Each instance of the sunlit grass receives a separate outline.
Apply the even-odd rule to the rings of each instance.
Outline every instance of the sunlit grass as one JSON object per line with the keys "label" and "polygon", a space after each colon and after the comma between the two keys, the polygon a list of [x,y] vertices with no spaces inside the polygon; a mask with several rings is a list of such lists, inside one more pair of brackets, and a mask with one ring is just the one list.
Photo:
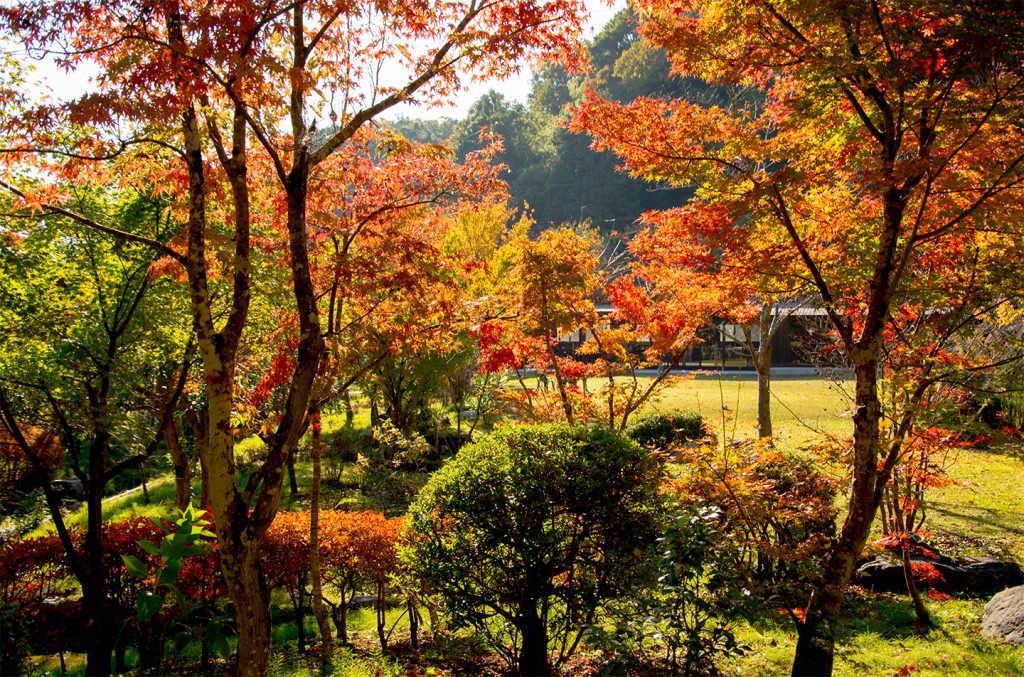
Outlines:
{"label": "sunlit grass", "polygon": [[980,625],[985,600],[967,599],[928,602],[936,626],[927,630],[918,629],[910,602],[905,596],[882,596],[867,603],[862,600],[846,615],[847,635],[837,656],[837,677],[859,677],[863,675],[891,675],[904,668],[916,668],[912,674],[940,676],[997,675],[1024,675],[1024,650],[981,638]]}
{"label": "sunlit grass", "polygon": [[[103,513],[104,521],[114,522],[123,520],[136,516],[157,516],[165,514],[175,503],[175,485],[173,475],[165,475],[148,481],[147,486],[150,502],[146,502],[145,494],[141,486],[135,488],[105,499],[103,503]],[[84,531],[87,525],[87,511],[83,508],[64,515],[65,525],[70,529],[80,529]],[[34,529],[24,534],[27,539],[55,532],[53,522],[47,519]],[[194,491],[198,493],[198,482],[194,487]]]}
{"label": "sunlit grass", "polygon": [[[985,639],[980,634],[981,616],[986,599],[927,601],[936,626],[926,630],[915,625],[915,616],[908,597],[884,594],[875,596],[854,596],[847,604],[836,648],[834,675],[840,677],[891,676],[906,668],[913,675],[947,676],[1002,675],[1008,676],[1024,674],[1024,649]],[[759,622],[754,626],[742,623],[737,629],[738,639],[751,648],[746,655],[723,664],[725,674],[735,671],[740,674],[770,677],[789,675],[796,639],[795,627],[781,618],[776,622]]]}
{"label": "sunlit grass", "polygon": [[1007,447],[991,449],[965,449],[952,456],[946,471],[956,484],[928,490],[927,526],[942,533],[944,538],[950,539],[950,547],[957,547],[966,554],[1002,556],[1024,561],[1024,500],[1021,489],[1024,485],[1024,461],[1020,457],[1005,453]]}
{"label": "sunlit grass", "polygon": [[[816,442],[826,436],[844,438],[852,435],[852,422],[849,416],[851,381],[829,381],[813,375],[787,376],[773,377],[771,406],[774,432],[782,444],[796,449]],[[752,373],[735,374],[699,373],[681,375],[641,409],[638,414],[660,411],[692,410],[698,412],[726,440],[757,437],[757,379]],[[587,388],[597,401],[601,401],[602,379],[589,379]],[[651,377],[640,377],[638,381],[642,390],[651,381]],[[525,379],[523,383],[532,388],[536,387],[536,379]],[[624,382],[627,377],[616,377],[617,382]]]}
{"label": "sunlit grass", "polygon": [[[845,437],[852,433],[852,424],[849,415],[849,382],[835,383],[811,376],[789,377],[773,377],[771,403],[774,433],[783,444],[795,448],[818,441],[825,435]],[[757,437],[757,381],[754,375],[700,375],[682,380],[666,389],[655,402],[647,406],[644,411],[670,411],[685,409],[697,411],[727,440]]]}

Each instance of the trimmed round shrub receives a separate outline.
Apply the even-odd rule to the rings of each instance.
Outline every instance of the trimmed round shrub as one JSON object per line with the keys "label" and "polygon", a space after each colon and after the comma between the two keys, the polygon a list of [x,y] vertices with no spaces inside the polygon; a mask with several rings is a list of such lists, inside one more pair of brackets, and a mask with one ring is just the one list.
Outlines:
{"label": "trimmed round shrub", "polygon": [[703,439],[709,434],[704,421],[699,413],[691,411],[679,411],[675,412],[649,414],[642,417],[627,428],[626,435],[642,446],[653,449],[668,449],[681,443]]}
{"label": "trimmed round shrub", "polygon": [[571,653],[578,633],[592,620],[599,604],[627,593],[635,585],[646,582],[656,558],[651,554],[657,536],[660,463],[648,450],[607,429],[550,425],[503,428],[464,448],[432,477],[410,509],[410,545],[403,554],[408,568],[441,598],[454,628],[472,627],[482,633],[519,674],[548,674],[548,640],[558,640],[560,661]]}

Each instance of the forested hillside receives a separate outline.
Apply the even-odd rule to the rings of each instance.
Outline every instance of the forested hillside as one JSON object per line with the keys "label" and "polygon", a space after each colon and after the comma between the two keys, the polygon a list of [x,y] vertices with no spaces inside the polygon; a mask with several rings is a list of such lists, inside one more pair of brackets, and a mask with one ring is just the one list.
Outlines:
{"label": "forested hillside", "polygon": [[508,167],[503,176],[509,183],[513,206],[528,206],[540,228],[562,223],[588,220],[603,233],[627,232],[644,211],[675,206],[689,198],[686,189],[653,186],[616,169],[618,163],[614,155],[590,150],[590,136],[574,134],[565,128],[566,106],[579,103],[590,89],[611,100],[630,101],[637,97],[682,95],[698,99],[707,92],[705,83],[671,77],[664,52],[637,39],[633,10],[627,8],[614,17],[589,45],[591,70],[584,75],[571,75],[559,64],[552,64],[534,73],[528,106],[512,100],[493,89],[475,102],[464,120],[436,120],[401,118],[392,122],[395,129],[415,141],[450,143],[460,158],[482,146],[478,135],[483,127],[504,137],[505,152],[498,159]]}

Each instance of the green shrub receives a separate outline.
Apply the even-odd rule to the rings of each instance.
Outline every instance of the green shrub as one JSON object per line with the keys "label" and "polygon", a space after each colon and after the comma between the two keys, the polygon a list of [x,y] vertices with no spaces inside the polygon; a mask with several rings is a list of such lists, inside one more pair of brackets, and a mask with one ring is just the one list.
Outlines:
{"label": "green shrub", "polygon": [[590,643],[603,649],[608,660],[603,674],[640,674],[657,671],[661,675],[661,662],[674,676],[719,675],[717,664],[722,657],[742,655],[747,648],[738,642],[733,631],[733,621],[740,617],[748,617],[757,605],[744,588],[738,565],[738,556],[729,537],[719,530],[720,513],[716,507],[673,504],[665,506],[667,513],[658,542],[657,579],[653,585],[639,591],[635,597],[613,606],[607,614],[607,621],[590,629]]}
{"label": "green shrub", "polygon": [[394,426],[390,421],[385,420],[373,429],[371,444],[358,457],[353,469],[353,475],[363,495],[375,509],[390,514],[401,514],[415,495],[420,484],[413,481],[429,456],[431,448],[422,436],[415,432],[407,435]]}
{"label": "green shrub", "polygon": [[715,663],[722,656],[743,654],[744,650],[733,635],[731,622],[744,602],[744,592],[737,571],[737,555],[728,539],[717,529],[721,515],[715,507],[678,506],[659,539],[661,556],[658,581],[651,595],[640,600],[640,607],[644,614],[644,634],[657,639],[666,645],[668,661],[674,675],[681,669],[684,676],[719,674]]}
{"label": "green shrub", "polygon": [[252,436],[241,440],[235,444],[234,450],[234,454],[236,466],[240,472],[256,472],[266,460],[267,456],[267,445],[259,436]]}
{"label": "green shrub", "polygon": [[623,594],[652,575],[652,551],[657,533],[660,466],[656,458],[637,444],[606,429],[553,425],[503,428],[466,447],[432,477],[410,509],[411,544],[404,554],[407,566],[441,597],[454,628],[471,626],[482,633],[513,668],[523,674],[547,674],[549,638],[558,642],[558,663],[572,654],[586,625],[592,623],[598,606]]}
{"label": "green shrub", "polygon": [[674,412],[649,414],[639,419],[627,428],[626,433],[629,438],[648,448],[665,450],[681,443],[703,439],[709,434],[701,414],[691,411],[678,411]]}

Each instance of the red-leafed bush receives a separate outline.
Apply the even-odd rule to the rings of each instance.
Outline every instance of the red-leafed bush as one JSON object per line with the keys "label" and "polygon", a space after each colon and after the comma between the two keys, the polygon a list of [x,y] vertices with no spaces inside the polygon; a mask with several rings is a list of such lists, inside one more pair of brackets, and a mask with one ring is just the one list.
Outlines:
{"label": "red-leafed bush", "polygon": [[0,543],[0,606],[12,606],[25,615],[31,616],[38,612],[46,598],[62,597],[60,584],[71,575],[62,545],[55,534],[29,539],[12,539]]}
{"label": "red-leafed bush", "polygon": [[33,452],[43,464],[43,473],[39,471],[16,442],[4,426],[0,426],[0,504],[10,499],[16,491],[23,491],[35,488],[49,481],[51,475],[62,467],[64,450],[57,437],[44,430],[29,426],[22,426],[22,431]]}
{"label": "red-leafed bush", "polygon": [[104,540],[104,559],[110,594],[115,601],[118,612],[122,619],[131,618],[135,613],[139,593],[143,588],[143,581],[128,573],[121,556],[133,556],[141,559],[151,557],[138,545],[138,541],[146,541],[157,544],[163,535],[159,528],[149,519],[141,517],[133,517],[126,520],[105,524],[103,536]]}
{"label": "red-leafed bush", "polygon": [[[8,540],[0,544],[0,606],[11,606],[29,623],[37,650],[71,647],[76,642],[74,629],[80,627],[81,607],[80,592],[65,550],[57,535],[51,534],[37,538]],[[103,533],[103,548],[108,590],[114,603],[110,608],[118,624],[127,623],[132,628],[140,593],[150,582],[129,573],[122,556],[134,557],[153,568],[159,559],[138,544],[143,541],[158,545],[164,534],[154,521],[143,517],[134,517],[126,520],[105,523]],[[209,604],[224,594],[224,587],[215,552],[212,548],[209,554],[187,558],[179,577],[180,588],[191,597]],[[69,534],[78,558],[84,558],[84,533],[72,529]]]}

